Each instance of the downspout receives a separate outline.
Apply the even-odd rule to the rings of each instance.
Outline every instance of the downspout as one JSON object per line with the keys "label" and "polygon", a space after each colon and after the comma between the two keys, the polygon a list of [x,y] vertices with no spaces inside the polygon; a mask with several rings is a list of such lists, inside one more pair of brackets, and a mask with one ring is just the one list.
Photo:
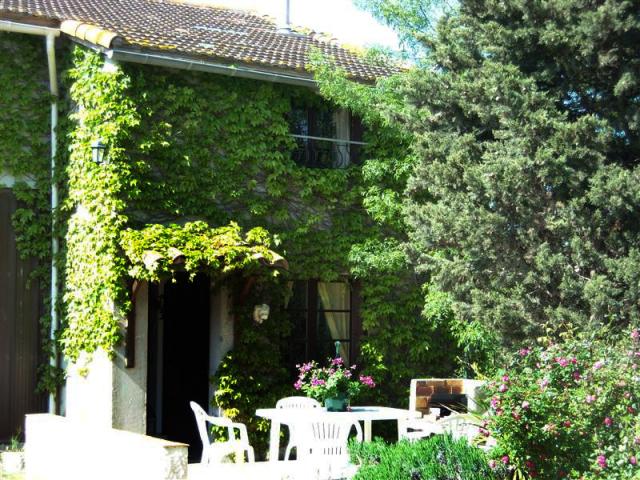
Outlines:
{"label": "downspout", "polygon": [[[55,56],[55,38],[60,35],[59,29],[37,26],[4,20],[0,20],[0,31],[36,35],[46,37],[46,48],[51,99],[50,115],[51,119],[51,200],[52,222],[52,249],[51,272],[51,323],[49,335],[52,342],[52,351],[49,361],[51,366],[58,367],[56,342],[54,337],[58,327],[58,319],[56,307],[58,296],[59,283],[58,278],[58,270],[56,264],[56,259],[59,249],[59,244],[55,232],[55,212],[58,206],[58,188],[55,180],[56,166],[58,110],[58,93],[57,72]],[[48,403],[48,409],[50,413],[56,413],[58,407],[55,394],[50,392]]]}
{"label": "downspout", "polygon": [[[51,191],[52,237],[51,282],[51,306],[50,313],[51,319],[50,330],[51,350],[50,365],[55,369],[58,365],[58,354],[55,339],[58,323],[57,307],[59,286],[57,260],[59,249],[59,244],[56,232],[56,214],[59,202],[56,178],[57,131],[58,117],[58,95],[57,72],[55,54],[55,35],[50,33],[46,37],[46,46],[49,75],[51,99]],[[49,392],[49,412],[55,414],[58,406],[55,393]]]}

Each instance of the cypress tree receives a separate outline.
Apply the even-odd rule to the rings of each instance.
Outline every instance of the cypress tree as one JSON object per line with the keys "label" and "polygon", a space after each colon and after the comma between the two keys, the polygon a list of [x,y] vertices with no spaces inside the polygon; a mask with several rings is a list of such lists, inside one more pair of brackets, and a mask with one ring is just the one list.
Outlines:
{"label": "cypress tree", "polygon": [[545,323],[579,325],[586,328],[602,323],[621,325],[640,321],[640,9],[637,1],[603,0],[461,0],[456,11],[440,18],[433,34],[415,36],[424,53],[422,64],[406,74],[402,86],[405,103],[402,108],[390,107],[389,117],[412,133],[416,166],[407,186],[404,212],[409,231],[410,249],[419,272],[427,272],[438,289],[450,293],[456,313],[465,319],[479,321],[509,344],[540,334]]}

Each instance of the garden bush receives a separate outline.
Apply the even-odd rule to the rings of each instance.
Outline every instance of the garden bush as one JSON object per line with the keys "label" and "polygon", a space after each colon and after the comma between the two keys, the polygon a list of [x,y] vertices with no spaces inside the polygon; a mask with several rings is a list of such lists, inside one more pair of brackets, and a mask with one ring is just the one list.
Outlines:
{"label": "garden bush", "polygon": [[353,480],[393,480],[397,479],[422,480],[447,480],[454,479],[475,480],[496,478],[494,474],[489,467],[485,454],[479,449],[470,445],[465,439],[454,440],[450,435],[439,435],[412,443],[406,441],[390,444],[385,443],[379,439],[370,443],[350,443],[351,462],[361,465]]}
{"label": "garden bush", "polygon": [[496,470],[519,472],[533,478],[575,478],[638,479],[640,475],[637,459],[640,452],[640,424],[638,417],[640,390],[638,371],[640,360],[640,332],[636,329],[617,337],[600,333],[598,338],[568,333],[558,342],[546,341],[543,346],[522,348],[514,357],[511,363],[489,386],[491,393],[491,415],[486,425],[487,429],[497,440],[498,446],[492,453],[492,467]]}

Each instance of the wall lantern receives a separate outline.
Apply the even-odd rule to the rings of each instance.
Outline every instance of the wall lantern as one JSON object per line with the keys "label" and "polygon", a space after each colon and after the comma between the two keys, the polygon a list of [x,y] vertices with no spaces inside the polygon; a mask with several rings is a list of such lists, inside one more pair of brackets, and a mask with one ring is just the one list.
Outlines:
{"label": "wall lantern", "polygon": [[91,144],[92,160],[95,164],[100,165],[104,163],[106,154],[107,146],[102,140],[103,139],[98,139]]}
{"label": "wall lantern", "polygon": [[266,304],[254,305],[253,319],[255,323],[259,325],[268,319],[270,311],[270,306]]}

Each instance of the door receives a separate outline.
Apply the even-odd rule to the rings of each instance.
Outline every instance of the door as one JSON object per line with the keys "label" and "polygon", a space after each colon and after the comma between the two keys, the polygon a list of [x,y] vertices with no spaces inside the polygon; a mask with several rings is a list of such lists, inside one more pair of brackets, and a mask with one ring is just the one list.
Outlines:
{"label": "door", "polygon": [[149,386],[148,418],[149,434],[170,440],[189,444],[189,461],[199,461],[201,453],[201,444],[192,410],[188,403],[193,400],[206,409],[209,399],[209,376],[210,342],[209,334],[210,314],[210,278],[203,274],[198,274],[192,282],[185,273],[176,274],[175,281],[168,281],[160,288],[150,289],[150,304]]}

